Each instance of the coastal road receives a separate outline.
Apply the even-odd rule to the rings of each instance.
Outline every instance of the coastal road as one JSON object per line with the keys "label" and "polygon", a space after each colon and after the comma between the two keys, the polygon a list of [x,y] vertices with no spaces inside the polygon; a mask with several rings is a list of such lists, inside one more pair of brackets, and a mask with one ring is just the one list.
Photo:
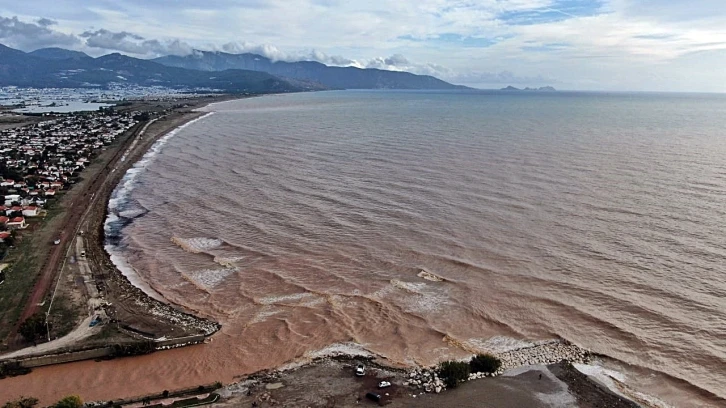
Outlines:
{"label": "coastal road", "polygon": [[77,236],[76,241],[76,252],[75,250],[76,263],[82,276],[89,300],[89,306],[96,307],[99,300],[99,293],[88,261],[85,255],[85,246],[83,236]]}

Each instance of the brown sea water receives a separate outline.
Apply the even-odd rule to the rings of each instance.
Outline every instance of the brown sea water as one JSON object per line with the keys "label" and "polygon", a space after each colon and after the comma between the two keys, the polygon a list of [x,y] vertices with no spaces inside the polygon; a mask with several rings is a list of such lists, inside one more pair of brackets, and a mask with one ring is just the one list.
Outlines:
{"label": "brown sea water", "polygon": [[[477,352],[509,349],[532,341],[561,338],[613,358],[606,365],[624,373],[628,385],[675,405],[720,404],[707,394],[726,398],[726,97],[710,95],[601,94],[573,93],[376,92],[350,91],[264,97],[218,104],[208,109],[214,112],[165,140],[126,178],[112,201],[108,248],[122,268],[173,302],[220,321],[224,327],[209,345],[83,367],[79,388],[90,384],[155,390],[215,381],[336,350],[366,350],[404,365],[428,364]],[[45,370],[46,377],[62,376],[63,367]]]}

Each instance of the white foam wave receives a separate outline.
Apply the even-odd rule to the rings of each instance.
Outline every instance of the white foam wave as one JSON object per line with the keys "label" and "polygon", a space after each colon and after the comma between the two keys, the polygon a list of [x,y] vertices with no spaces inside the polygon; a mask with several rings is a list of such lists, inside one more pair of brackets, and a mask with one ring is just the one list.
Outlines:
{"label": "white foam wave", "polygon": [[395,279],[392,279],[390,282],[393,286],[408,292],[419,294],[426,289],[427,283],[421,283],[407,282]]}
{"label": "white foam wave", "polygon": [[[112,193],[108,203],[108,215],[104,223],[104,231],[109,234],[112,228],[111,224],[119,219],[117,212],[118,208],[122,206],[129,201],[131,193],[135,186],[138,176],[161,150],[166,143],[183,129],[200,120],[209,117],[215,113],[214,111],[186,123],[169,132],[154,143],[138,162],[134,164],[132,168],[128,169],[121,180]],[[148,285],[128,263],[125,257],[115,245],[105,245],[105,248],[109,255],[112,262],[129,281],[148,295],[158,300],[166,302],[162,296]]]}
{"label": "white foam wave", "polygon": [[119,216],[125,218],[129,219],[131,218],[135,218],[139,216],[144,214],[146,211],[142,209],[129,209],[131,210],[119,211],[118,214]]}
{"label": "white foam wave", "polygon": [[[480,338],[474,338],[464,341],[464,343],[474,349],[484,352],[496,354],[526,348],[532,347],[539,344],[540,342],[531,342],[504,336],[495,336],[493,337],[484,339]],[[540,343],[545,343],[548,341],[545,341]]]}
{"label": "white foam wave", "polygon": [[193,253],[200,253],[220,247],[225,243],[221,240],[216,238],[199,237],[187,238],[172,237],[171,241],[186,251]]}
{"label": "white foam wave", "polygon": [[212,289],[222,283],[230,275],[237,272],[238,268],[225,268],[221,269],[208,269],[191,272],[183,272],[184,276],[197,286],[207,290]]}
{"label": "white foam wave", "polygon": [[308,303],[304,301],[317,300],[324,300],[320,297],[312,293],[294,293],[296,294],[291,294],[275,296],[271,296],[260,298],[255,299],[257,303],[265,305],[280,304],[285,304],[296,303],[294,304]]}
{"label": "white foam wave", "polygon": [[249,322],[249,324],[253,324],[260,323],[266,321],[269,317],[273,316],[282,312],[282,310],[272,305],[266,305],[261,308],[257,313]]}
{"label": "white foam wave", "polygon": [[[390,281],[392,287],[402,290],[408,294],[408,296],[400,296],[400,292],[394,295],[396,300],[401,303],[405,310],[410,313],[427,313],[438,312],[448,307],[451,303],[447,295],[436,288],[426,283],[416,282],[407,282],[394,279]],[[379,295],[387,292],[385,290],[377,292]]]}
{"label": "white foam wave", "polygon": [[622,396],[622,394],[614,381],[614,379],[620,382],[624,382],[628,379],[624,374],[614,370],[607,369],[599,365],[585,364],[572,364],[580,372],[597,380],[610,389]]}
{"label": "white foam wave", "polygon": [[312,359],[325,357],[344,356],[374,357],[375,355],[364,347],[365,346],[358,343],[350,342],[344,342],[342,343],[334,343],[318,350],[311,351],[304,353],[305,357]]}
{"label": "white foam wave", "polygon": [[236,263],[245,259],[246,257],[242,256],[228,257],[215,256],[213,261],[218,264],[227,267],[234,267]]}
{"label": "white foam wave", "polygon": [[572,364],[576,369],[582,373],[596,380],[605,386],[613,392],[628,399],[634,400],[649,407],[666,408],[673,408],[673,406],[656,397],[631,389],[627,384],[627,377],[624,373],[595,364]]}
{"label": "white foam wave", "polygon": [[421,270],[417,275],[417,276],[429,281],[438,282],[442,282],[446,280],[446,279],[442,277],[431,272],[425,270]]}
{"label": "white foam wave", "polygon": [[104,247],[108,254],[111,261],[116,267],[128,280],[132,285],[140,289],[147,295],[155,299],[164,303],[168,303],[168,301],[139,276],[135,269],[128,263],[127,259],[115,245],[106,244]]}

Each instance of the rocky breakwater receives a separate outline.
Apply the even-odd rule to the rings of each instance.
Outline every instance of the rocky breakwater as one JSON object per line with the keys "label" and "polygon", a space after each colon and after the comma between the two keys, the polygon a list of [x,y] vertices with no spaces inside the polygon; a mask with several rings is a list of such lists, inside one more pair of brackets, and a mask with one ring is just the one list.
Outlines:
{"label": "rocky breakwater", "polygon": [[567,360],[571,363],[580,363],[585,364],[589,362],[591,358],[591,354],[587,351],[573,344],[563,341],[553,341],[542,343],[529,347],[518,349],[496,354],[495,356],[501,360],[501,368],[493,375],[498,375],[509,369],[523,366],[534,365],[545,365],[557,363],[563,360]]}
{"label": "rocky breakwater", "polygon": [[[578,363],[587,364],[591,359],[591,354],[586,350],[565,341],[556,340],[536,344],[532,346],[517,349],[499,353],[492,353],[502,362],[500,367],[495,373],[487,373],[479,372],[470,374],[467,380],[474,380],[490,376],[491,377],[503,374],[507,370],[523,366],[546,365],[557,363],[563,360],[567,360],[571,363]],[[439,393],[446,389],[446,383],[438,376],[437,367],[416,368],[408,373],[408,379],[403,384],[417,389],[423,393]]]}

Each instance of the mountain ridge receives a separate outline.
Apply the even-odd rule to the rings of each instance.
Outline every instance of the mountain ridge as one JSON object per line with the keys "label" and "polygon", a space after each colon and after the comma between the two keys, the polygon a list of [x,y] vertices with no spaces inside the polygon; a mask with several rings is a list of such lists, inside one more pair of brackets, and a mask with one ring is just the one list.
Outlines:
{"label": "mountain ridge", "polygon": [[220,52],[198,51],[186,56],[166,56],[153,59],[140,59],[117,53],[108,54],[95,58],[81,52],[54,47],[38,49],[27,53],[0,44],[0,86],[6,85],[44,87],[105,87],[112,83],[125,83],[146,86],[159,85],[174,88],[190,87],[215,89],[225,92],[289,92],[334,89],[470,89],[464,86],[454,85],[432,76],[369,68],[327,66],[317,61],[299,61],[295,62],[275,61],[261,55],[249,53],[235,54]]}
{"label": "mountain ridge", "polygon": [[293,92],[328,89],[329,88],[311,81],[288,80],[263,72],[247,70],[225,70],[212,75],[208,72],[166,66],[149,60],[140,59],[116,53],[93,58],[81,53],[60,48],[42,49],[27,53],[0,44],[0,86],[55,87],[63,88],[88,87],[106,87],[113,83],[121,83],[145,86],[163,86],[173,88],[207,89],[233,93],[268,93]]}
{"label": "mountain ridge", "polygon": [[222,52],[202,51],[196,50],[191,54],[184,56],[166,56],[153,59],[153,61],[169,66],[208,71],[218,71],[226,69],[242,69],[266,72],[275,75],[292,78],[315,81],[332,88],[353,89],[470,89],[466,87],[448,83],[432,76],[424,75],[418,75],[402,71],[393,71],[370,68],[345,67],[331,66],[315,61],[298,61],[294,62],[276,61],[258,54],[248,53],[234,54]]}

